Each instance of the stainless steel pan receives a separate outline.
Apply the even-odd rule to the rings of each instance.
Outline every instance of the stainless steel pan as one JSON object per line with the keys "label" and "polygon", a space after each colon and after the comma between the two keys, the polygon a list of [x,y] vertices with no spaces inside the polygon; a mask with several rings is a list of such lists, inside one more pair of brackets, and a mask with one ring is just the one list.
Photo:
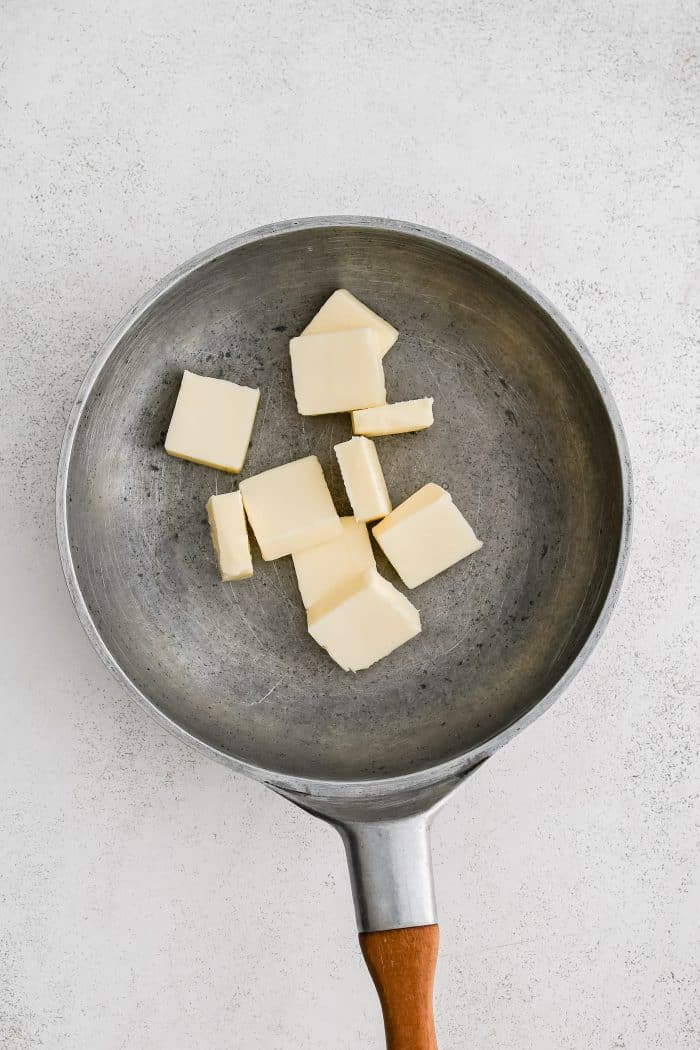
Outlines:
{"label": "stainless steel pan", "polygon": [[[336,827],[345,840],[362,946],[382,999],[389,1046],[396,1050],[427,1050],[435,1045],[430,1003],[437,932],[428,838],[431,814],[473,769],[550,705],[567,685],[599,637],[617,595],[628,551],[631,516],[629,459],[617,411],[597,369],[577,335],[545,299],[504,264],[453,237],[399,222],[361,218],[325,218],[280,223],[229,240],[182,266],[151,291],[119,325],[89,371],[70,417],[60,462],[57,501],[58,538],[64,571],[79,617],[101,657],[145,709],[189,745],[260,781]],[[228,476],[165,456],[162,443],[183,368],[261,386],[262,398],[245,475],[313,452],[320,456],[340,511],[349,512],[331,446],[350,435],[347,416],[301,419],[294,410],[287,345],[336,287],[348,287],[396,325],[402,336],[385,361],[391,400],[434,395],[436,424],[425,433],[381,439],[381,456],[392,498],[398,502],[426,481],[444,483],[485,542],[482,552],[411,593],[422,613],[423,634],[369,670],[352,676],[341,671],[308,636],[289,559],[256,565],[253,579],[224,586],[218,579],[203,508],[210,493],[233,486]]]}

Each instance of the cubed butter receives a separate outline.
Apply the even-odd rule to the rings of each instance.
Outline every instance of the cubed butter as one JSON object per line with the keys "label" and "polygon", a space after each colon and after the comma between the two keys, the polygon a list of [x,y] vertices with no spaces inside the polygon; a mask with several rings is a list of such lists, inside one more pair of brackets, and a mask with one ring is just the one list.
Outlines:
{"label": "cubed butter", "polygon": [[408,401],[393,403],[352,412],[352,423],[353,433],[372,437],[420,431],[433,425],[433,398],[427,397]]}
{"label": "cubed butter", "polygon": [[374,570],[370,570],[344,584],[308,610],[307,617],[309,633],[344,670],[358,671],[367,668],[390,653],[420,632],[421,628],[419,612],[404,595]]}
{"label": "cubed butter", "polygon": [[220,379],[201,376],[185,370],[165,441],[165,451],[172,456],[234,473],[242,470],[250,440],[260,394],[259,390]]}
{"label": "cubed butter", "polygon": [[372,521],[385,516],[391,511],[391,504],[386,484],[376,448],[373,442],[364,437],[354,437],[349,440],[334,446],[344,483],[355,518],[360,522]]}
{"label": "cubed butter", "polygon": [[292,557],[301,596],[305,609],[311,607],[349,580],[355,578],[364,571],[376,567],[375,559],[366,525],[352,517],[340,518],[342,531],[339,537],[326,543],[295,553]]}
{"label": "cubed butter", "polygon": [[383,357],[396,341],[399,333],[396,329],[345,289],[339,289],[332,294],[302,333],[309,334],[335,332],[360,328],[372,328],[376,334],[379,354]]}
{"label": "cubed butter", "polygon": [[373,528],[373,535],[406,586],[413,589],[481,548],[482,544],[476,537],[471,527],[453,502],[450,494],[437,484],[431,483],[424,486],[401,504]]}
{"label": "cubed butter", "polygon": [[306,417],[375,406],[385,403],[386,397],[383,368],[374,331],[368,328],[359,328],[354,330],[322,334],[303,335],[290,340],[290,355],[295,395],[299,413]]}
{"label": "cubed butter", "polygon": [[309,456],[269,470],[242,481],[240,487],[246,514],[265,560],[272,560],[341,537],[341,525],[319,461],[316,456]]}
{"label": "cubed butter", "polygon": [[225,581],[238,580],[252,576],[253,569],[247,528],[242,499],[240,492],[230,492],[211,496],[207,504],[207,511],[213,545],[217,555],[221,578]]}

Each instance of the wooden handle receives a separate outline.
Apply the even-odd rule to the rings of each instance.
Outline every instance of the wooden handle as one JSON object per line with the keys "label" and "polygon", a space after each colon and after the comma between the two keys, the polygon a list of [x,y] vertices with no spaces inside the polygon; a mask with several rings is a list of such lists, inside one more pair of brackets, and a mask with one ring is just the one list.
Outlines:
{"label": "wooden handle", "polygon": [[383,1012],[387,1046],[387,1050],[437,1050],[433,1013],[433,982],[439,942],[439,929],[437,925],[431,925],[360,934],[360,943],[365,960],[378,992]]}

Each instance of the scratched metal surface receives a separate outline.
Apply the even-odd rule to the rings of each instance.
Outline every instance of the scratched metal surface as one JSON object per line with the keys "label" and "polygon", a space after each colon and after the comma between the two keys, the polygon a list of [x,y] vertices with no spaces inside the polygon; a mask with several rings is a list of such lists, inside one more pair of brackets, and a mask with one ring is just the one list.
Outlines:
{"label": "scratched metal surface", "polygon": [[[123,336],[94,384],[75,435],[67,482],[68,531],[77,583],[103,642],[134,685],[180,727],[227,755],[280,774],[323,779],[383,778],[424,770],[476,748],[532,709],[572,665],[599,617],[615,571],[624,516],[618,449],[600,392],[564,331],[521,289],[480,260],[406,230],[340,226],[290,229],[234,248],[194,269],[156,300]],[[243,477],[312,452],[320,457],[340,513],[349,512],[332,446],[351,435],[347,416],[302,419],[295,411],[288,360],[288,339],[299,332],[333,288],[348,287],[400,329],[400,339],[384,361],[390,400],[434,395],[436,425],[422,434],[378,439],[380,455],[394,504],[430,480],[445,485],[485,543],[480,553],[409,594],[422,613],[423,632],[416,640],[366,672],[344,674],[307,635],[290,559],[264,564],[256,549],[254,578],[224,585],[218,579],[204,509],[209,494],[236,486],[232,476],[166,457],[162,444],[183,368],[260,387],[263,395]],[[380,570],[401,587],[391,568],[378,556]]]}

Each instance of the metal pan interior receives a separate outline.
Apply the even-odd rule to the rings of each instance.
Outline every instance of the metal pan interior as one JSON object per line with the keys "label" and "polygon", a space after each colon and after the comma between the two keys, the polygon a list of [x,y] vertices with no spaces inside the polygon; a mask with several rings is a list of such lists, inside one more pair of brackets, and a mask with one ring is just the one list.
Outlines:
{"label": "metal pan interior", "polygon": [[[616,439],[600,390],[566,332],[529,294],[483,259],[406,229],[322,225],[286,229],[225,250],[174,281],[126,329],[89,390],[75,431],[66,485],[66,511],[71,560],[82,597],[106,648],[135,687],[181,728],[227,755],[284,775],[323,779],[384,778],[426,769],[475,748],[526,713],[554,686],[577,656],[599,617],[613,578],[623,530],[623,485]],[[218,579],[204,510],[207,497],[235,486],[232,476],[167,457],[162,443],[184,368],[261,387],[261,403],[244,476],[310,453],[319,455],[341,514],[349,512],[332,446],[351,435],[348,416],[303,419],[296,413],[288,363],[288,339],[300,331],[330,292],[345,286],[397,326],[402,335],[384,360],[389,400],[434,395],[436,424],[424,433],[378,439],[380,456],[394,504],[430,480],[446,486],[485,544],[480,553],[410,593],[422,616],[423,634],[366,672],[344,674],[308,636],[290,558],[264,564],[257,554],[253,579],[224,585]],[[380,571],[400,586],[394,571],[379,557]]]}

